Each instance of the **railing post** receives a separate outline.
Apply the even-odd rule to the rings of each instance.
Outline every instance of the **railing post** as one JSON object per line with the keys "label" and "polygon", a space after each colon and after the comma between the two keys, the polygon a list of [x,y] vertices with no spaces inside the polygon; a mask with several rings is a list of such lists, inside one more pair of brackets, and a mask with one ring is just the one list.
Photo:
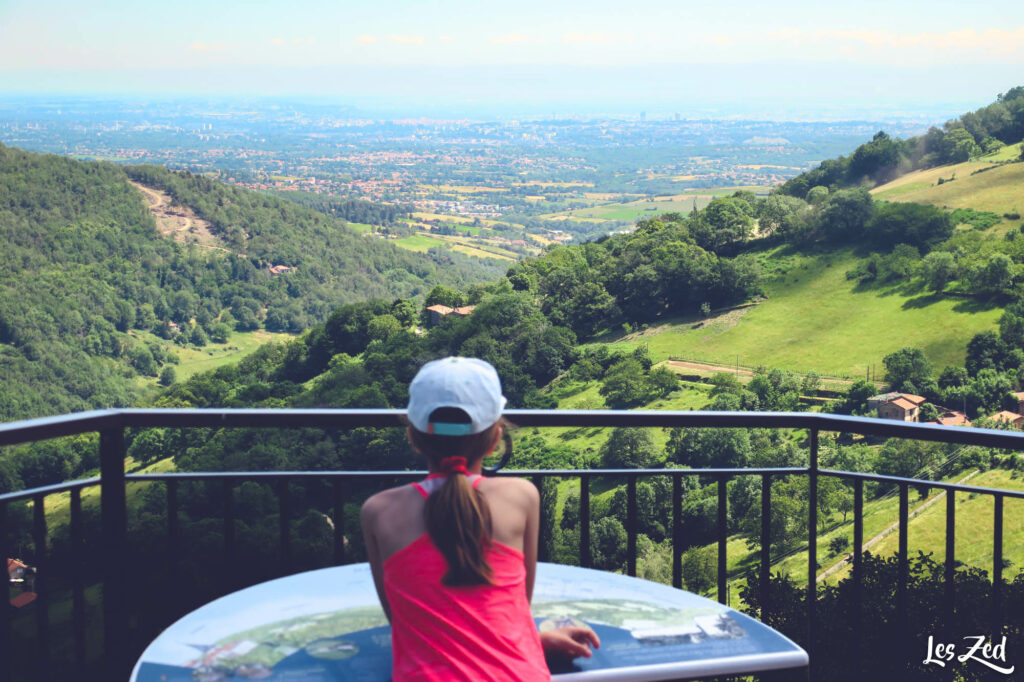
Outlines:
{"label": "railing post", "polygon": [[863,479],[857,479],[855,483],[854,498],[854,523],[853,564],[854,618],[855,646],[854,644],[853,658],[855,667],[854,672],[858,672],[863,669],[862,662],[862,652],[864,639],[863,626],[863,555],[862,551],[863,543]]}
{"label": "railing post", "polygon": [[593,563],[591,547],[590,522],[590,492],[589,477],[580,475],[580,482],[579,536],[580,565],[585,568],[591,568]]}
{"label": "railing post", "polygon": [[235,525],[234,502],[233,498],[234,482],[231,478],[223,478],[222,483],[222,499],[223,509],[222,514],[224,549],[224,562],[222,568],[221,583],[228,591],[232,583],[231,576],[232,576],[231,563],[235,547]]}
{"label": "railing post", "polygon": [[908,518],[909,512],[908,485],[902,482],[899,486],[899,529],[898,552],[898,572],[896,590],[896,602],[898,630],[901,637],[906,637],[908,618],[907,610],[908,566]]}
{"label": "railing post", "polygon": [[949,629],[948,633],[952,635],[953,621],[955,613],[955,510],[956,494],[954,490],[948,490],[946,502],[946,551],[944,577],[945,581],[944,592],[944,609],[945,621]]}
{"label": "railing post", "polygon": [[538,537],[538,545],[537,552],[539,561],[549,561],[547,549],[549,538],[547,534],[547,510],[545,509],[544,498],[545,477],[541,476],[534,476],[532,481],[538,491],[541,502],[540,507]]}
{"label": "railing post", "polygon": [[281,477],[279,484],[279,529],[281,549],[280,559],[282,575],[286,575],[290,572],[291,558],[291,546],[290,527],[291,507],[289,483],[287,477]]}
{"label": "railing post", "polygon": [[761,621],[765,620],[769,612],[770,575],[771,540],[770,536],[771,524],[770,510],[771,504],[771,474],[764,474],[762,478],[761,511],[761,560],[760,573]]}
{"label": "railing post", "polygon": [[810,431],[809,475],[808,556],[808,580],[806,593],[808,612],[808,630],[807,649],[810,656],[814,647],[813,640],[816,633],[816,589],[817,555],[818,490],[818,463],[819,431],[815,428]]}
{"label": "railing post", "polygon": [[727,571],[727,515],[728,511],[727,500],[727,487],[728,477],[722,474],[718,479],[718,500],[717,519],[718,541],[717,578],[717,596],[720,603],[726,604],[728,600]]}
{"label": "railing post", "polygon": [[[1,581],[0,594],[2,601],[0,617],[0,682],[8,682],[10,678],[10,665],[13,649],[10,638],[11,632],[10,622],[12,609],[8,607],[10,597],[9,582],[5,573]],[[8,503],[0,501],[0,559],[3,563],[3,570],[6,571],[6,561],[11,555],[8,548]]]}
{"label": "railing post", "polygon": [[336,478],[333,485],[334,531],[333,535],[334,545],[333,551],[334,565],[344,565],[346,556],[345,547],[345,530],[344,507],[345,500],[344,493],[344,482],[342,478]]}
{"label": "railing post", "polygon": [[86,621],[84,583],[85,558],[83,542],[81,488],[74,488],[71,492],[70,508],[71,512],[70,523],[70,530],[72,550],[71,554],[74,559],[76,568],[73,572],[73,622],[75,645],[75,660],[78,665],[84,665],[86,658]]}
{"label": "railing post", "polygon": [[637,481],[636,476],[629,476],[627,483],[627,575],[636,577],[637,557],[637,536],[638,532],[637,493]]}
{"label": "railing post", "polygon": [[683,585],[682,576],[682,520],[681,516],[682,498],[682,474],[676,473],[673,477],[673,492],[672,511],[673,515],[672,538],[673,576],[672,583],[674,588],[681,589]]}
{"label": "railing post", "polygon": [[47,666],[50,658],[49,643],[49,568],[47,560],[47,531],[44,495],[35,495],[33,499],[33,540],[37,573],[35,579],[35,591],[37,595],[34,605],[37,626],[36,647],[37,660],[36,665],[42,679],[49,677]]}
{"label": "railing post", "polygon": [[126,653],[133,650],[128,641],[127,612],[127,602],[125,598],[124,569],[126,558],[126,498],[124,465],[125,451],[124,429],[119,426],[100,431],[101,507],[101,518],[104,550],[103,557],[103,640],[104,662],[107,672],[107,680],[124,679],[128,676]]}
{"label": "railing post", "polygon": [[994,497],[993,559],[992,610],[992,635],[993,641],[1001,633],[1002,629],[1001,603],[1002,599],[1003,573],[1003,495],[997,493]]}

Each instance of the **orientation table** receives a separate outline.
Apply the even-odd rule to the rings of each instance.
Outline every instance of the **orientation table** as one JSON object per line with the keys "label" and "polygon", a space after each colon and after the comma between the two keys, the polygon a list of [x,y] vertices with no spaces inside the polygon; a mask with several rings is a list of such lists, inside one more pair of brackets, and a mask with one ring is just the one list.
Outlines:
{"label": "orientation table", "polygon": [[[390,681],[390,629],[379,605],[368,563],[362,563],[301,573],[255,585],[206,604],[172,624],[143,652],[130,678],[134,682],[212,682],[253,679],[328,682],[347,680]],[[782,634],[720,603],[668,586],[613,573],[540,562],[537,572],[532,611],[540,630],[572,624],[586,624],[598,634],[602,645],[590,659],[578,658],[552,669],[556,682],[588,681],[661,680],[759,672],[807,666],[808,654]]]}

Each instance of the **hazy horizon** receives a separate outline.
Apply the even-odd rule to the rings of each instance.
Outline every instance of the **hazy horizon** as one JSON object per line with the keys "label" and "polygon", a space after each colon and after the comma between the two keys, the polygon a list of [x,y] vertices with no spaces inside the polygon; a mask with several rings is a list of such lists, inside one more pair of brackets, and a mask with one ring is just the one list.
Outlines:
{"label": "hazy horizon", "polygon": [[370,6],[303,0],[288,3],[227,1],[213,5],[187,0],[143,11],[127,0],[81,3],[68,0],[0,0],[0,90],[9,99],[43,94],[94,97],[263,97],[336,99],[368,111],[404,115],[466,115],[500,117],[599,115],[663,117],[735,116],[786,119],[915,118],[925,120],[947,117],[986,104],[1024,78],[1024,3],[984,0],[965,6],[947,0],[892,2],[865,0],[853,13],[848,8],[781,0],[768,9],[749,0],[680,3],[667,0],[637,0],[631,4],[573,0],[554,8],[539,0],[483,7],[465,0],[447,0],[427,6],[407,0],[390,0]]}

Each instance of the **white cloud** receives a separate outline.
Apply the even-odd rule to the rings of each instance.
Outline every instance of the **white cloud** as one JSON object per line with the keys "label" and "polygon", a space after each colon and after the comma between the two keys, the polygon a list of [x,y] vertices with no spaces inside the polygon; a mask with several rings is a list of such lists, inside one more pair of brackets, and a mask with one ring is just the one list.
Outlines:
{"label": "white cloud", "polygon": [[375,44],[379,42],[379,40],[377,36],[366,34],[362,34],[357,37],[357,42],[361,44]]}
{"label": "white cloud", "polygon": [[422,36],[412,35],[393,35],[395,34],[387,36],[389,41],[397,44],[410,45],[423,45],[426,41]]}
{"label": "white cloud", "polygon": [[286,44],[285,40],[281,38],[274,38],[270,39],[269,43],[276,46],[282,46]]}
{"label": "white cloud", "polygon": [[519,33],[510,33],[498,37],[492,38],[489,42],[496,45],[511,44],[522,44],[530,42],[531,38],[525,34]]}
{"label": "white cloud", "polygon": [[227,49],[227,45],[224,43],[209,43],[197,41],[189,45],[188,49],[192,51],[201,52],[210,52],[223,51]]}
{"label": "white cloud", "polygon": [[610,33],[564,33],[562,36],[562,42],[571,45],[612,45],[618,43],[633,43],[633,35],[618,35]]}

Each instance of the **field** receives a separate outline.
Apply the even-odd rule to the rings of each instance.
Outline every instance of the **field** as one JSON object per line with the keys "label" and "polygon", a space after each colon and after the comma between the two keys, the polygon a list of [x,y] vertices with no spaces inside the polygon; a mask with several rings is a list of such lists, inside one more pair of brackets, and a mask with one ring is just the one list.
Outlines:
{"label": "field", "polygon": [[[179,364],[170,366],[175,368],[177,381],[182,381],[197,373],[211,370],[226,364],[235,363],[253,351],[259,346],[272,341],[283,342],[292,339],[292,335],[258,330],[251,332],[233,332],[225,344],[210,343],[202,348],[185,348],[146,332],[131,331],[130,334],[148,343],[156,342],[162,344],[168,351],[178,356]],[[158,380],[154,377],[140,377],[136,378],[143,387],[155,387]]]}
{"label": "field", "polygon": [[364,234],[369,233],[375,231],[376,227],[372,225],[363,223],[347,222],[347,226],[353,230],[360,233]]}
{"label": "field", "polygon": [[870,365],[881,371],[883,356],[907,346],[922,348],[938,371],[948,365],[963,365],[967,342],[978,332],[993,329],[1002,310],[978,306],[968,301],[890,289],[863,289],[845,278],[845,272],[854,266],[857,259],[850,251],[821,255],[787,254],[783,249],[766,255],[765,266],[777,268],[775,279],[767,285],[767,299],[749,308],[715,314],[707,320],[695,316],[672,319],[663,324],[632,334],[605,337],[602,341],[627,350],[645,345],[656,362],[673,357],[706,361],[725,365],[768,366],[803,372],[812,371],[839,377],[864,377]]}
{"label": "field", "polygon": [[411,251],[426,253],[430,248],[444,247],[444,241],[427,235],[420,233],[394,241],[395,245]]}
{"label": "field", "polygon": [[608,204],[558,213],[546,214],[542,218],[558,220],[567,218],[612,221],[634,221],[671,212],[689,213],[693,210],[695,201],[698,209],[705,207],[714,198],[710,195],[681,195],[669,200],[639,201],[624,203]]}
{"label": "field", "polygon": [[[1014,163],[996,166],[993,162],[1016,158],[1020,153],[1020,144],[1007,147],[981,159],[954,165],[913,172],[872,190],[872,194],[878,199],[884,200],[930,204],[949,209],[968,208],[993,212],[999,215],[1024,212],[1024,163]],[[1003,230],[1021,227],[1021,220],[1004,219]],[[940,177],[944,180],[943,184],[937,184]]]}

